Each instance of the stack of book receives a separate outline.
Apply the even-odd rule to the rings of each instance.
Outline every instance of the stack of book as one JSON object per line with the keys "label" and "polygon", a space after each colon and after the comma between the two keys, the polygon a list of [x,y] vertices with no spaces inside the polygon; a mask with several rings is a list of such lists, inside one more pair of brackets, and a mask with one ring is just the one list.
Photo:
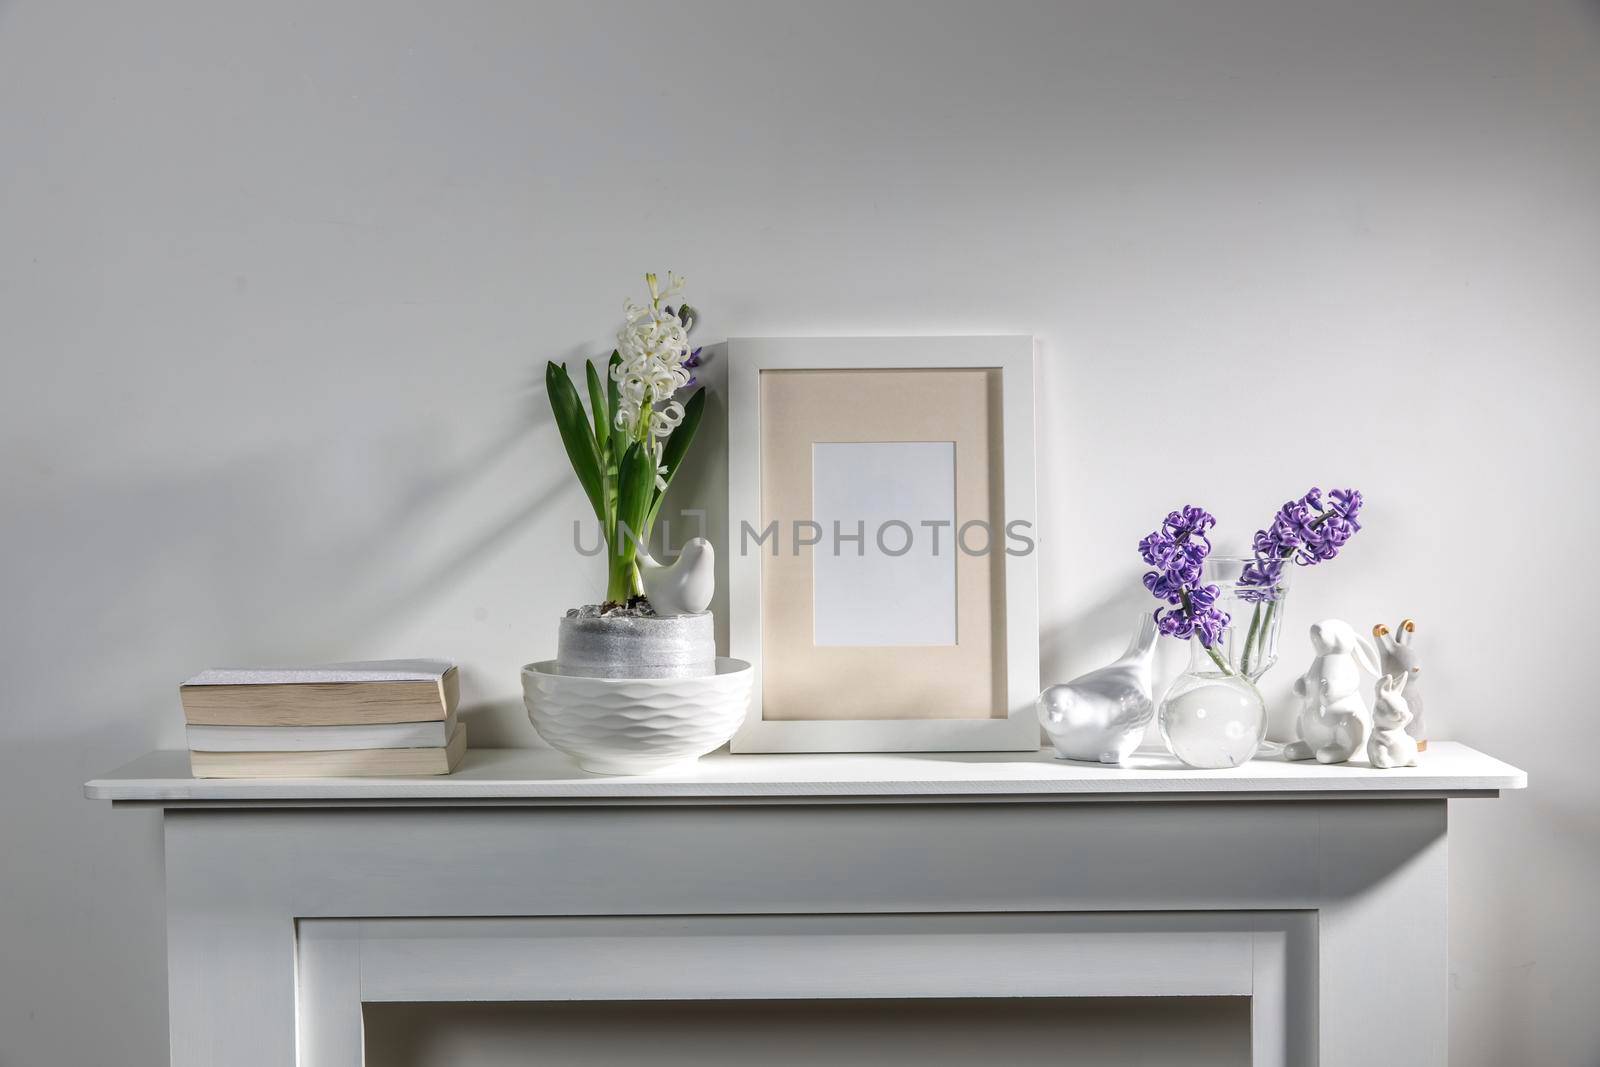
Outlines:
{"label": "stack of book", "polygon": [[466,730],[455,714],[459,695],[456,668],[448,662],[429,660],[401,660],[283,669],[222,669],[205,671],[180,686],[193,776],[200,778],[393,776],[449,774],[460,761],[466,748]]}

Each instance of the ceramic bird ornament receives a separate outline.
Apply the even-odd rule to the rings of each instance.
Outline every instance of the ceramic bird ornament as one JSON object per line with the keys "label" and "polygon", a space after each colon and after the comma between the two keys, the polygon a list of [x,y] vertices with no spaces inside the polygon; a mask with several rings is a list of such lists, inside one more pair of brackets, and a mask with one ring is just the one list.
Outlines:
{"label": "ceramic bird ornament", "polygon": [[1048,687],[1039,697],[1035,706],[1041,723],[1061,758],[1112,764],[1123,764],[1139,745],[1154,712],[1151,679],[1152,661],[1158,635],[1153,615],[1142,612],[1134,638],[1121,658],[1109,665],[1067,683]]}
{"label": "ceramic bird ornament", "polygon": [[713,545],[704,538],[695,538],[686,543],[677,560],[670,564],[660,564],[644,550],[639,553],[637,560],[641,580],[650,605],[658,616],[694,615],[703,613],[710,607],[715,587],[715,559]]}

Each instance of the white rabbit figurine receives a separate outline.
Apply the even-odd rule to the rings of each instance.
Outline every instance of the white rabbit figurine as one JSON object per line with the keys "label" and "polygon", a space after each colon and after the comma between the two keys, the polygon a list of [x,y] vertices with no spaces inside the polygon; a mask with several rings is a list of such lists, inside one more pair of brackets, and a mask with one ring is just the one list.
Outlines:
{"label": "white rabbit figurine", "polygon": [[1408,682],[1408,674],[1403,673],[1396,675],[1385,675],[1378,680],[1373,715],[1374,728],[1366,746],[1371,767],[1381,769],[1416,766],[1418,756],[1418,742],[1406,729],[1412,718],[1406,699],[1401,695]]}
{"label": "white rabbit figurine", "polygon": [[1284,748],[1284,757],[1289,760],[1315,759],[1324,764],[1345,762],[1362,749],[1370,718],[1361,693],[1361,669],[1374,676],[1380,675],[1375,655],[1359,638],[1352,626],[1340,620],[1325,620],[1310,627],[1310,636],[1316,656],[1308,670],[1294,684],[1294,692],[1303,700],[1297,721],[1299,739]]}

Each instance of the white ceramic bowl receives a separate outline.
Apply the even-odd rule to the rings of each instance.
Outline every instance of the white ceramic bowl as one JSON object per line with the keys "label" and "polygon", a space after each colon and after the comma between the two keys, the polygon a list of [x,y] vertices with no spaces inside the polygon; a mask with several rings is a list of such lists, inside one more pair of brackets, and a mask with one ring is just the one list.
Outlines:
{"label": "white ceramic bowl", "polygon": [[547,743],[575,760],[584,770],[605,774],[643,774],[667,770],[699,758],[726,743],[741,724],[749,708],[752,685],[751,665],[741,660],[718,658],[714,675],[685,678],[615,679],[558,674],[555,661],[534,662],[522,668],[523,693],[531,724]]}

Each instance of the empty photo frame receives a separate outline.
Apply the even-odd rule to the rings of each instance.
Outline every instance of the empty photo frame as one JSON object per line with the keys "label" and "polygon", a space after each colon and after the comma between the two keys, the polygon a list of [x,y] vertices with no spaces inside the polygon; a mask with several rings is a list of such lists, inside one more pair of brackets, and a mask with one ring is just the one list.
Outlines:
{"label": "empty photo frame", "polygon": [[1037,749],[1038,637],[1034,511],[1034,342],[1028,337],[730,339],[729,350],[729,653],[755,665],[753,708],[731,745],[734,752],[1000,751]]}

